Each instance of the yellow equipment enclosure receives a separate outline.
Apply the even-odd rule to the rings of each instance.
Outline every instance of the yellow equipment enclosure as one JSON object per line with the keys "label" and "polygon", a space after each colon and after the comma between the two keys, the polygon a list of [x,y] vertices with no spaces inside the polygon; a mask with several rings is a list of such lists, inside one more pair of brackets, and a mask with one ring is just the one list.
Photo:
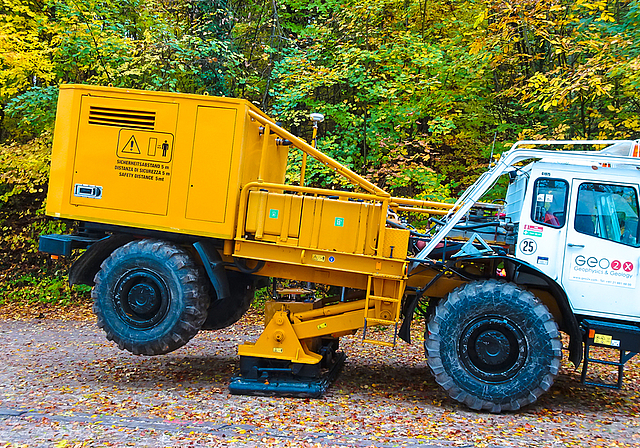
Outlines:
{"label": "yellow equipment enclosure", "polygon": [[[233,238],[241,185],[257,180],[262,152],[266,152],[269,162],[261,173],[263,181],[283,183],[289,147],[275,145],[273,136],[260,137],[260,123],[248,117],[247,110],[262,114],[245,100],[82,86],[63,85],[61,89],[57,115],[47,213],[59,217],[228,239]],[[270,140],[270,145],[263,147],[262,140]]]}

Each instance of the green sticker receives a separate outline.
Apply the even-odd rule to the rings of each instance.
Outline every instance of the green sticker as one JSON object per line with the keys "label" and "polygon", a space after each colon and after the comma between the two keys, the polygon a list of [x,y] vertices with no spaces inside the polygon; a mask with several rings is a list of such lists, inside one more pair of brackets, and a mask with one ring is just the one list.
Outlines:
{"label": "green sticker", "polygon": [[270,209],[269,214],[269,218],[276,219],[277,219],[279,214],[279,210],[277,209]]}
{"label": "green sticker", "polygon": [[337,227],[343,227],[344,225],[344,218],[338,217],[335,218],[335,224],[333,224]]}

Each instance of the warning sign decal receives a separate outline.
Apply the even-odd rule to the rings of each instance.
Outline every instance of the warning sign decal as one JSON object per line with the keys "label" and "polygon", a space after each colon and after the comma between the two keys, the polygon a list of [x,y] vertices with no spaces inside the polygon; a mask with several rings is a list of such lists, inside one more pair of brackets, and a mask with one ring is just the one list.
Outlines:
{"label": "warning sign decal", "polygon": [[569,278],[572,280],[581,281],[628,288],[636,288],[637,271],[632,261],[624,260],[611,259],[604,257],[577,255],[571,261]]}
{"label": "warning sign decal", "polygon": [[119,134],[116,154],[118,158],[160,163],[168,163],[172,160],[173,146],[173,135],[168,133],[122,129]]}
{"label": "warning sign decal", "polygon": [[140,150],[134,135],[132,135],[125,145],[120,149],[120,153],[129,154],[140,154]]}

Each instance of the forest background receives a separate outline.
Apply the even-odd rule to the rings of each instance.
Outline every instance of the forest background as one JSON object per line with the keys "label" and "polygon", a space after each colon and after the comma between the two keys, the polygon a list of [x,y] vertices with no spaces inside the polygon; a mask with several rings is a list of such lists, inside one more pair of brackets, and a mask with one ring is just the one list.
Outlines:
{"label": "forest background", "polygon": [[[230,96],[248,99],[307,141],[311,134],[310,111],[326,114],[317,145],[325,152],[395,195],[449,201],[487,169],[492,154],[499,154],[517,139],[544,138],[640,138],[640,100],[636,94],[640,81],[640,0],[471,0],[0,0],[0,303],[70,302],[87,299],[86,289],[66,286],[68,262],[54,263],[36,251],[39,234],[67,230],[66,225],[43,216],[58,86],[64,82]],[[310,164],[307,179],[315,186],[338,187],[326,166]]]}

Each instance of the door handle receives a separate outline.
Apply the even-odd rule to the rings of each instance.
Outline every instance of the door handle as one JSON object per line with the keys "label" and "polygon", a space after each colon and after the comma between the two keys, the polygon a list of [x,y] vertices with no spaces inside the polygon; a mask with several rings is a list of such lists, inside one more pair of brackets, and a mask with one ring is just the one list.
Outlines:
{"label": "door handle", "polygon": [[577,244],[569,243],[566,245],[569,247],[584,248],[585,246],[581,244]]}

